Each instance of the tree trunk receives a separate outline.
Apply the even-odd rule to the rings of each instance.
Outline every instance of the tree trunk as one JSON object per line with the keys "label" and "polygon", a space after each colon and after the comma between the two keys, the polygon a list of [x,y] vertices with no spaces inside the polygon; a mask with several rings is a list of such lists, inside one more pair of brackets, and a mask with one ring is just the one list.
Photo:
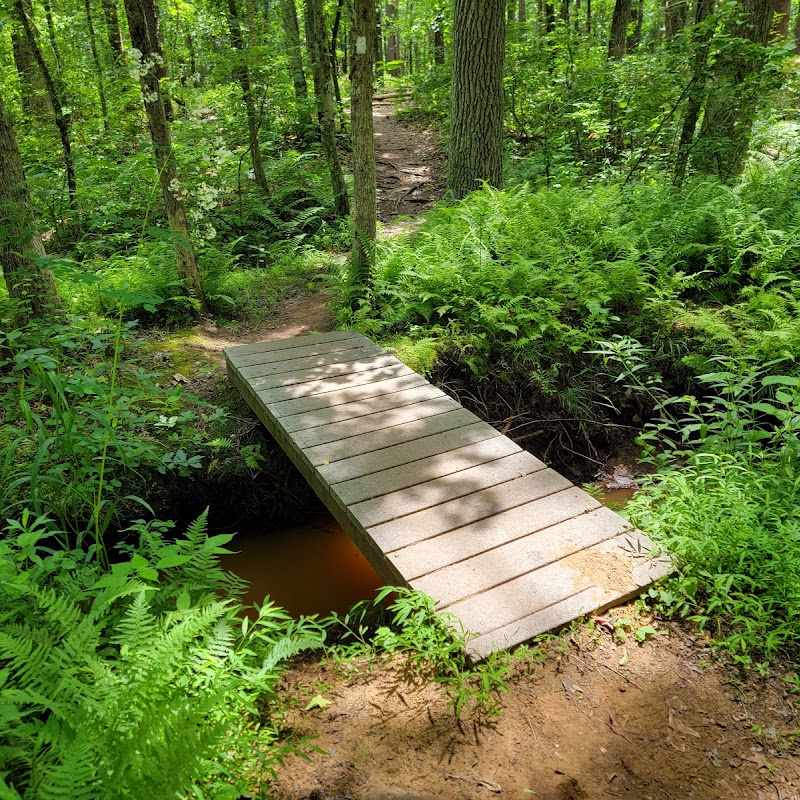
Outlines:
{"label": "tree trunk", "polygon": [[561,0],[559,15],[560,20],[568,26],[570,17],[569,0]]}
{"label": "tree trunk", "polygon": [[[62,70],[62,61],[56,37],[55,26],[50,0],[44,0],[44,7],[49,39],[54,58],[57,73],[61,74]],[[29,19],[34,20],[31,14]]]}
{"label": "tree trunk", "polygon": [[608,58],[618,60],[622,59],[626,52],[627,36],[627,28],[630,20],[631,8],[631,0],[615,0],[613,15],[608,48]]}
{"label": "tree trunk", "polygon": [[340,159],[336,144],[336,125],[333,83],[330,68],[330,58],[328,50],[328,38],[325,30],[322,0],[306,0],[306,38],[314,73],[314,80],[317,97],[317,108],[322,145],[329,168],[334,198],[334,202],[337,215],[342,217],[349,215],[349,202]]}
{"label": "tree trunk", "polygon": [[526,0],[519,0],[518,9],[518,13],[517,18],[520,23],[525,23],[527,19],[526,12]]}
{"label": "tree trunk", "polygon": [[[395,28],[397,21],[397,6],[392,2],[387,2],[385,8],[385,28],[387,32],[386,43],[386,60],[387,64],[401,61],[401,54],[400,37]],[[389,74],[395,77],[402,75],[402,67],[396,64],[389,69]]]}
{"label": "tree trunk", "polygon": [[762,87],[761,71],[764,66],[775,0],[742,0],[738,17],[733,23],[729,33],[731,38],[729,46],[717,55],[714,74],[707,91],[701,130],[694,148],[693,165],[698,171],[716,175],[723,181],[730,181],[741,172],[747,154],[752,126]]}
{"label": "tree trunk", "polygon": [[124,54],[124,48],[116,2],[116,0],[102,0],[102,6],[106,26],[108,43],[113,56],[114,64],[121,65]]}
{"label": "tree trunk", "polygon": [[[12,48],[15,65],[19,78],[21,99],[24,110],[37,118],[45,118],[50,110],[41,74],[34,54],[21,23],[16,20],[12,20],[11,30]],[[32,18],[32,11],[30,0],[23,0],[23,9],[27,17]]]}
{"label": "tree trunk", "polygon": [[332,28],[330,49],[331,71],[333,82],[335,99],[338,105],[341,103],[341,93],[338,79],[339,69],[337,57],[339,33],[342,12],[343,0],[338,0]]}
{"label": "tree trunk", "polygon": [[73,212],[77,212],[77,198],[76,179],[70,139],[70,121],[68,115],[64,113],[61,98],[53,77],[43,57],[38,41],[33,21],[29,17],[21,0],[15,0],[15,11],[24,31],[28,44],[41,73],[54,115],[54,121],[59,133],[64,157],[70,208]]}
{"label": "tree trunk", "polygon": [[665,18],[665,34],[668,40],[673,38],[676,34],[684,29],[686,21],[686,4],[685,0],[666,0],[664,8]]}
{"label": "tree trunk", "polygon": [[545,31],[548,35],[553,32],[555,28],[555,13],[554,0],[544,0],[545,27]]}
{"label": "tree trunk", "polygon": [[590,36],[592,32],[592,0],[586,0],[586,32],[587,36]]}
{"label": "tree trunk", "polygon": [[148,32],[152,56],[154,60],[155,72],[160,84],[160,91],[167,120],[173,119],[173,110],[170,92],[166,82],[168,75],[168,68],[164,57],[160,27],[160,19],[156,0],[142,0],[145,22]]}
{"label": "tree trunk", "polygon": [[375,51],[374,56],[376,63],[376,79],[382,83],[385,75],[385,57],[384,50],[383,33],[382,12],[380,0],[376,0],[375,44]]}
{"label": "tree trunk", "polygon": [[91,6],[91,0],[85,0],[85,8],[92,58],[95,69],[104,131],[107,135],[108,131],[108,111],[104,85],[103,73],[101,61],[99,57],[97,46]]}
{"label": "tree trunk", "polygon": [[148,120],[158,174],[164,198],[166,212],[173,237],[178,273],[199,302],[201,309],[205,311],[205,300],[190,236],[183,202],[179,195],[180,187],[174,153],[172,149],[169,127],[161,94],[159,78],[157,73],[158,61],[152,46],[147,25],[143,0],[125,0],[125,9],[133,47],[141,53],[142,63],[138,65],[144,109]]}
{"label": "tree trunk", "polygon": [[795,48],[794,52],[797,54],[800,54],[800,13],[798,13],[795,22],[794,32],[795,40]]}
{"label": "tree trunk", "polygon": [[242,91],[248,125],[249,139],[249,148],[255,183],[262,190],[267,191],[268,187],[260,151],[259,136],[259,119],[256,111],[246,53],[236,0],[227,0],[228,18],[232,46],[236,59],[233,71],[233,78],[239,82]]}
{"label": "tree trunk", "polygon": [[443,15],[437,15],[434,21],[434,42],[433,47],[434,63],[437,65],[444,65],[445,61],[445,46],[443,26],[444,22]]}
{"label": "tree trunk", "polygon": [[629,25],[633,22],[633,29],[630,36],[627,37],[626,48],[626,52],[632,52],[638,47],[641,40],[641,35],[644,10],[644,0],[635,0],[631,4],[630,8],[631,12],[631,17]]}
{"label": "tree trunk", "polygon": [[456,198],[462,198],[485,181],[496,187],[502,186],[503,148],[503,70],[506,21],[504,0],[455,0],[453,39],[453,74],[451,100],[451,135],[447,179],[447,188]]}
{"label": "tree trunk", "polygon": [[[697,126],[705,95],[707,78],[706,73],[712,37],[711,30],[701,30],[693,34],[694,55],[692,73],[692,85],[690,89],[676,158],[675,173],[675,182],[678,186],[684,181],[688,164],[689,156],[696,133]],[[694,23],[699,26],[713,11],[713,0],[697,0]]]}
{"label": "tree trunk", "polygon": [[294,0],[280,0],[281,12],[285,41],[285,45],[289,58],[296,100],[299,125],[303,130],[308,131],[312,125],[306,78],[304,72],[296,5]]}
{"label": "tree trunk", "polygon": [[376,195],[376,173],[372,105],[374,56],[375,13],[373,0],[355,0],[353,21],[353,34],[356,44],[352,65],[352,84],[351,107],[354,187],[353,192],[353,219],[354,233],[352,253],[351,302],[355,302],[363,293],[358,290],[369,286],[371,269],[374,259],[374,242],[376,235],[377,202]]}
{"label": "tree trunk", "polygon": [[775,15],[771,29],[770,36],[770,41],[787,41],[789,32],[789,21],[791,8],[791,4],[790,0],[775,0],[774,7],[774,11]]}
{"label": "tree trunk", "polygon": [[21,302],[24,307],[14,322],[19,326],[24,325],[30,317],[43,317],[60,307],[60,301],[51,271],[41,268],[37,260],[46,254],[37,231],[20,155],[12,124],[0,94],[0,265],[10,298]]}

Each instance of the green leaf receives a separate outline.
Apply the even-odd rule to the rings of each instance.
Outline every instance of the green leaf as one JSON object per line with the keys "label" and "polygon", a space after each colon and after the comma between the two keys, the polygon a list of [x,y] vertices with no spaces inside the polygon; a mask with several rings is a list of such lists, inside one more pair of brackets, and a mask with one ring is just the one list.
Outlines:
{"label": "green leaf", "polygon": [[316,694],[310,701],[307,705],[304,710],[308,711],[316,708],[323,709],[334,702],[324,697],[320,694]]}
{"label": "green leaf", "polygon": [[657,634],[657,630],[651,626],[642,626],[636,630],[635,635],[637,642],[642,643],[652,636]]}

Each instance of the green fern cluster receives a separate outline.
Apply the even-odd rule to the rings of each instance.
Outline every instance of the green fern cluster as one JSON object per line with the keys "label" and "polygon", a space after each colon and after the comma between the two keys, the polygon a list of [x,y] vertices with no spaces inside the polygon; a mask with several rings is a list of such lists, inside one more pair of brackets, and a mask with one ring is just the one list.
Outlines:
{"label": "green fern cluster", "polygon": [[24,515],[9,525],[0,548],[0,796],[5,799],[77,800],[177,798],[184,797],[237,798],[244,792],[259,791],[258,782],[287,748],[276,740],[278,719],[268,716],[283,661],[301,650],[322,645],[319,630],[293,621],[280,609],[266,602],[253,623],[239,616],[242,606],[234,599],[242,587],[219,567],[219,557],[231,536],[206,536],[204,515],[170,545],[163,542],[168,523],[137,523],[130,531],[137,540],[108,572],[101,572],[91,551],[53,551],[45,545],[50,534],[48,520]]}

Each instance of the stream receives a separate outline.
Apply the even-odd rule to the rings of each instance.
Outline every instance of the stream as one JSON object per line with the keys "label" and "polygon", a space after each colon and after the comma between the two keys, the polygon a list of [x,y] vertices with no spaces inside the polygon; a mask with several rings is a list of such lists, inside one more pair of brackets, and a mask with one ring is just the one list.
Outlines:
{"label": "stream", "polygon": [[[229,547],[237,551],[223,558],[222,566],[249,582],[249,589],[244,599],[246,604],[261,603],[267,595],[295,617],[314,614],[325,615],[335,611],[343,614],[358,601],[373,599],[383,582],[342,528],[329,513],[316,513],[300,525],[268,531],[252,529],[237,534]],[[637,490],[627,489],[605,490],[600,502],[616,510],[622,508]]]}

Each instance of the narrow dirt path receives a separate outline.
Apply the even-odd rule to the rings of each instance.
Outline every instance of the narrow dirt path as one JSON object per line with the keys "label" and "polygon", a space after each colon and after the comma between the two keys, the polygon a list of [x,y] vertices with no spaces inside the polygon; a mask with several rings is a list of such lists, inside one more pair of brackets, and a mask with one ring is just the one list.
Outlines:
{"label": "narrow dirt path", "polygon": [[437,142],[438,134],[421,126],[403,123],[397,119],[394,99],[376,100],[373,107],[378,195],[378,219],[383,225],[383,236],[390,236],[410,228],[407,220],[405,224],[396,222],[398,217],[417,217],[433,207],[444,194],[444,177],[445,160]]}

